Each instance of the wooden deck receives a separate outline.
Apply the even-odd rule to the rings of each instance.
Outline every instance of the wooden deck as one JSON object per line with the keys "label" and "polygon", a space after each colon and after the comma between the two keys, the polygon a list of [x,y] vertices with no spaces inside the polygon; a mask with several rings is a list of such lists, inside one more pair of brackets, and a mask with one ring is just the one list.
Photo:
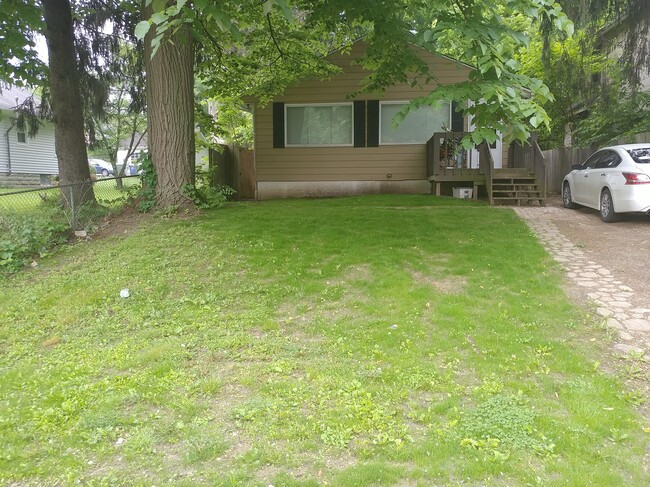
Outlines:
{"label": "wooden deck", "polygon": [[[460,142],[467,133],[463,132],[445,132],[434,134],[427,144],[427,157],[428,179],[432,185],[432,192],[440,196],[442,183],[453,182],[473,187],[473,198],[477,200],[479,187],[485,186],[490,204],[494,204],[496,200],[505,201],[504,194],[506,181],[515,186],[518,180],[528,179],[530,183],[535,185],[535,193],[536,197],[527,199],[537,201],[542,205],[546,198],[546,186],[543,156],[535,138],[531,138],[531,143],[524,146],[516,145],[511,150],[511,157],[509,161],[512,167],[496,169],[488,146],[484,143],[477,147],[479,153],[478,168],[469,168],[469,152],[460,146]],[[515,199],[515,204],[521,204],[525,199],[522,195],[508,199]],[[521,195],[522,191],[513,187],[509,194],[516,194]]]}

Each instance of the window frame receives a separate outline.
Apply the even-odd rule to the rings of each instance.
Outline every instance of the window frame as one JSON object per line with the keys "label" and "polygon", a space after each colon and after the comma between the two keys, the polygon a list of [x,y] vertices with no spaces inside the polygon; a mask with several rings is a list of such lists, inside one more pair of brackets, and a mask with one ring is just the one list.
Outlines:
{"label": "window frame", "polygon": [[[285,148],[311,148],[344,147],[354,147],[354,106],[352,101],[348,102],[313,103],[284,103],[284,144]],[[346,106],[350,108],[351,116],[351,128],[350,132],[351,136],[351,142],[348,144],[291,144],[288,140],[288,108],[305,107],[322,107],[324,106]]]}
{"label": "window frame", "polygon": [[[17,129],[16,134],[17,135],[16,142],[18,144],[23,144],[27,145],[27,138],[28,140],[27,133],[24,131],[18,131]],[[22,135],[24,139],[22,142],[20,139],[20,135]]]}
{"label": "window frame", "polygon": [[[426,141],[421,143],[411,142],[382,142],[382,105],[404,105],[412,102],[409,100],[389,100],[385,101],[379,100],[379,118],[378,122],[379,134],[378,141],[379,139],[379,146],[386,145],[384,146],[399,145],[422,145],[426,144]],[[448,102],[449,112],[448,122],[448,126],[451,127],[452,121],[452,102]],[[444,107],[444,104],[440,105]]]}

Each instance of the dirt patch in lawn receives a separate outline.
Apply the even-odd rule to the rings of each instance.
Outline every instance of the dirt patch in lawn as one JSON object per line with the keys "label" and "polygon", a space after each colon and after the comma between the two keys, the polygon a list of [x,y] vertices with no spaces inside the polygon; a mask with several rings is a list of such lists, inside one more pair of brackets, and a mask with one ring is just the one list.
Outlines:
{"label": "dirt patch in lawn", "polygon": [[463,294],[465,291],[467,286],[467,282],[466,278],[457,276],[436,277],[428,275],[416,270],[411,270],[411,274],[415,282],[417,283],[429,285],[439,292],[445,294]]}
{"label": "dirt patch in lawn", "polygon": [[127,207],[121,212],[116,214],[112,214],[105,217],[100,221],[97,231],[91,235],[92,239],[101,239],[116,236],[125,236],[137,232],[145,222],[151,221],[154,216],[152,213],[141,213],[131,207]]}
{"label": "dirt patch in lawn", "polygon": [[358,311],[359,306],[369,301],[364,289],[365,284],[371,281],[373,277],[371,267],[367,265],[358,265],[345,270],[339,277],[325,280],[325,289],[318,295],[312,297],[310,301],[303,299],[297,303],[289,302],[281,304],[277,309],[278,321],[285,323],[306,323],[318,320],[335,321],[342,319],[353,319],[364,315]]}

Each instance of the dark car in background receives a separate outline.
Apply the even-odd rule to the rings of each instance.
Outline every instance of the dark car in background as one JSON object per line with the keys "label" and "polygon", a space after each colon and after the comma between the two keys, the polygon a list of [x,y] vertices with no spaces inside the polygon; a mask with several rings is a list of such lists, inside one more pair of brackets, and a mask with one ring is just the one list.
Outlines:
{"label": "dark car in background", "polygon": [[94,169],[96,175],[104,177],[114,176],[114,171],[110,163],[100,159],[89,159],[89,166],[91,170],[91,175]]}

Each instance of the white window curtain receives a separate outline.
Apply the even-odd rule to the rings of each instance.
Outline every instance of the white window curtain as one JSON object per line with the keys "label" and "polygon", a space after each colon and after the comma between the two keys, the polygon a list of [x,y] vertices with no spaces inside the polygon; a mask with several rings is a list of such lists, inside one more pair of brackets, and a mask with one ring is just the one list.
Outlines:
{"label": "white window curtain", "polygon": [[406,106],[406,103],[390,103],[382,102],[380,105],[380,144],[423,144],[427,142],[435,132],[439,132],[443,130],[443,126],[450,127],[450,104],[446,104],[437,109],[430,106],[423,106],[416,110],[411,110],[403,121],[399,123],[397,128],[393,128],[393,120],[396,114]]}
{"label": "white window curtain", "polygon": [[339,104],[335,105],[286,105],[286,142],[287,146],[330,145],[353,145],[353,113],[352,104]]}

